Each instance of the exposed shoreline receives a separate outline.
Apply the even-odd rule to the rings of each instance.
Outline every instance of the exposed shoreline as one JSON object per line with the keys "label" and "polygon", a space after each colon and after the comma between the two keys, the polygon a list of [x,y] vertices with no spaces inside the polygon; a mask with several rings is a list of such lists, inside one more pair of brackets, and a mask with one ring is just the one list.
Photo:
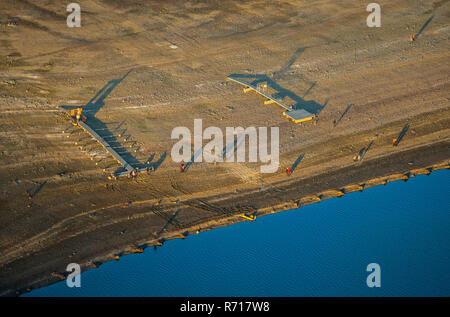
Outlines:
{"label": "exposed shoreline", "polygon": [[[135,8],[113,1],[85,0],[82,5],[83,22],[80,28],[67,28],[65,7],[51,1],[35,5],[28,1],[20,1],[12,5],[0,3],[0,250],[0,296],[12,296],[62,280],[68,263],[83,263],[83,271],[132,252],[143,252],[146,247],[165,240],[248,220],[239,215],[257,213],[258,217],[382,183],[389,174],[394,179],[407,178],[406,172],[428,173],[424,168],[450,161],[450,135],[448,21],[450,1],[412,3],[402,0],[383,4],[382,27],[372,28],[366,26],[367,10],[354,0],[354,5],[328,0],[315,4],[305,1],[281,0],[273,3],[263,0],[214,2],[134,1]],[[170,154],[175,142],[170,136],[176,127],[191,128],[196,119],[202,119],[204,127],[215,127],[223,131],[228,127],[278,127],[280,132],[280,165],[277,173],[261,173],[260,163],[194,163],[184,174]],[[156,167],[151,173],[142,173],[136,178],[107,179],[124,168],[83,130],[73,125],[57,107],[82,105],[90,126],[134,168]],[[252,81],[258,77],[268,84],[267,93],[283,100],[283,104],[311,109],[317,120],[296,124],[284,117],[282,107],[253,92],[244,94],[241,86],[225,79],[231,74],[239,74]],[[406,127],[410,127],[397,147],[392,142]],[[301,158],[290,177],[284,173]],[[368,148],[361,161],[351,159]],[[410,35],[418,33],[414,41],[409,40]]]}
{"label": "exposed shoreline", "polygon": [[[449,169],[450,165],[449,155],[450,157],[449,140],[412,150],[397,153],[388,157],[383,160],[377,159],[376,162],[368,161],[356,168],[340,170],[334,173],[342,175],[342,181],[337,180],[328,188],[326,182],[316,185],[324,189],[314,193],[308,192],[303,195],[288,199],[281,203],[258,209],[258,217],[297,208],[308,204],[335,197],[348,193],[384,184],[388,182],[400,180],[406,181],[411,177],[425,174],[428,175],[433,171],[441,169]],[[181,238],[186,231],[193,235],[197,230],[205,231],[229,225],[246,220],[237,214],[208,221],[192,227],[179,230],[171,230],[157,239],[143,240],[136,243],[140,247],[131,246],[119,249],[111,248],[112,250],[102,255],[98,255],[93,259],[79,260],[83,271],[98,267],[105,262],[114,260],[117,254],[124,255],[143,252],[146,247],[160,245],[160,241]],[[16,287],[2,290],[1,296],[17,296],[37,288],[43,287],[64,279],[64,272],[53,272],[40,279],[25,279],[16,284],[11,280],[11,285],[15,284]],[[312,182],[326,175],[319,175],[308,180]],[[407,163],[414,157],[414,169]],[[369,167],[374,164],[380,167],[375,171]],[[339,185],[348,180],[353,180],[345,185]],[[433,152],[434,156],[428,157],[427,153]],[[369,180],[364,178],[368,172],[370,176]],[[396,161],[393,166],[386,164]],[[24,284],[28,287],[17,287]],[[294,189],[288,195],[294,193]],[[289,187],[294,188],[291,183]],[[392,173],[396,168],[397,172]]]}

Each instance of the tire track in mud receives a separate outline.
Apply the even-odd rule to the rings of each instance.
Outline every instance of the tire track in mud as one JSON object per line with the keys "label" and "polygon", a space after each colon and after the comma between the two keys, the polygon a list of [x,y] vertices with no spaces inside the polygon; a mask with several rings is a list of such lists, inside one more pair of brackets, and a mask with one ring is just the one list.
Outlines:
{"label": "tire track in mud", "polygon": [[[71,235],[64,237],[64,240],[89,232],[112,225],[131,220],[138,219],[152,215],[156,215],[179,230],[194,226],[207,220],[219,219],[225,216],[229,216],[239,210],[238,208],[228,210],[211,204],[201,199],[195,199],[191,201],[183,202],[179,206],[167,208],[168,205],[154,205],[158,202],[157,198],[148,200],[136,201],[132,205],[153,204],[148,212],[141,213],[119,218],[104,222],[100,225],[96,224],[88,228],[73,232]],[[25,253],[39,250],[42,242],[57,236],[67,229],[71,226],[83,221],[82,217],[95,217],[97,212],[104,212],[113,208],[117,208],[122,207],[128,203],[121,202],[111,205],[85,211],[67,218],[53,225],[46,230],[26,240],[26,241],[8,248],[4,253],[0,262],[0,267],[5,265],[13,261]],[[182,211],[185,207],[191,207],[217,215],[212,217],[209,215],[200,218],[188,223],[183,223],[167,214],[175,209]],[[168,198],[168,195],[153,187],[148,190],[156,197],[163,197]],[[176,190],[184,194],[189,195],[190,193],[184,190],[176,183],[172,181],[172,187]]]}
{"label": "tire track in mud", "polygon": [[[39,246],[42,242],[58,235],[72,225],[76,225],[78,221],[82,222],[80,218],[87,216],[91,218],[96,216],[96,213],[105,211],[114,208],[123,207],[126,203],[122,202],[107,206],[82,212],[73,216],[67,218],[53,225],[46,230],[24,241],[9,248],[3,252],[0,262],[0,267],[4,266],[19,257],[21,254],[40,249]],[[155,213],[152,209],[151,211],[119,218],[105,222],[100,225],[96,224],[93,228],[77,231],[69,236],[64,238],[63,240],[91,231],[111,225],[130,220],[138,219]],[[154,203],[154,200],[135,202],[134,205],[139,204]]]}
{"label": "tire track in mud", "polygon": [[[182,201],[179,206],[184,206],[205,212],[205,210],[208,214],[204,216],[184,224],[185,228],[196,226],[206,221],[217,220],[226,217],[232,216],[236,214],[250,211],[254,212],[256,210],[248,206],[221,207],[220,207],[201,198],[193,198]],[[187,197],[192,196],[192,193],[184,189],[172,177],[170,180],[172,188],[177,191],[187,196]]]}
{"label": "tire track in mud", "polygon": [[[183,229],[185,226],[177,220],[177,219],[173,216],[178,214],[181,210],[181,208],[173,208],[168,210],[165,210],[159,206],[154,206],[150,209],[154,214],[158,216],[164,220],[168,223],[172,224],[176,229]],[[174,210],[175,209],[175,214],[169,217],[168,217],[167,213]]]}
{"label": "tire track in mud", "polygon": [[[10,247],[4,252],[0,261],[0,268],[19,258],[24,254],[37,251],[49,245],[41,246],[43,242],[48,240],[57,236],[66,230],[70,229],[71,225],[75,226],[85,224],[84,220],[79,218],[86,217],[93,218],[97,212],[104,211],[111,208],[124,207],[125,203],[119,203],[109,206],[83,212],[74,216],[67,218],[44,231],[36,235],[17,245]],[[157,216],[166,222],[160,231],[153,238],[157,238],[171,225],[178,230],[182,230],[196,225],[208,220],[212,220],[215,218],[222,218],[225,214],[219,215],[219,217],[213,217],[207,216],[185,224],[175,218],[183,209],[182,205],[165,209],[166,205],[150,206],[149,211],[130,215],[102,222],[101,224],[95,223],[86,228],[73,232],[69,235],[57,240],[59,244],[62,241],[113,225],[129,221],[140,219],[154,215]],[[202,210],[217,210],[217,207],[202,207],[208,204],[203,205],[199,205]],[[142,201],[138,204],[150,203],[155,201]],[[168,214],[175,210],[173,215]]]}
{"label": "tire track in mud", "polygon": [[[83,217],[94,218],[98,212],[105,212],[110,209],[124,207],[128,202],[120,202],[111,205],[85,211],[64,219],[42,232],[20,243],[10,247],[4,251],[0,260],[0,267],[4,266],[18,258],[24,254],[32,251],[34,252],[42,248],[41,243],[57,236],[72,226],[74,226],[84,221]],[[166,214],[174,210],[182,211],[184,203],[178,206],[160,205],[161,199],[156,198],[152,199],[132,202],[134,206],[138,205],[153,204],[150,208],[149,211],[115,219],[98,224],[94,224],[89,228],[76,231],[69,235],[64,237],[63,241],[82,234],[123,222],[143,218],[152,215],[156,215],[179,230],[190,227],[207,219],[211,219],[211,217],[202,218],[186,224],[181,223],[180,221]],[[152,186],[148,189],[154,197],[161,197],[168,198],[169,196]],[[181,188],[177,184],[172,182],[173,188],[189,196],[189,193]],[[213,210],[218,211],[218,207],[206,207],[208,204],[204,202],[203,207],[199,205],[202,210]],[[187,206],[191,207],[188,203]]]}
{"label": "tire track in mud", "polygon": [[181,187],[182,186],[178,184],[174,178],[175,177],[170,177],[170,182],[171,186],[174,190],[179,192],[183,194],[188,196],[191,195],[191,192],[189,192]]}
{"label": "tire track in mud", "polygon": [[[179,205],[183,206],[187,206],[189,208],[193,208],[202,211],[202,212],[206,211],[210,214],[193,221],[191,221],[185,224],[185,227],[191,227],[199,224],[205,221],[223,217],[223,214],[219,208],[208,203],[200,199],[193,198],[189,200],[184,201]],[[177,183],[173,177],[170,178],[171,187],[178,192],[189,197],[192,193],[182,188],[182,186]]]}

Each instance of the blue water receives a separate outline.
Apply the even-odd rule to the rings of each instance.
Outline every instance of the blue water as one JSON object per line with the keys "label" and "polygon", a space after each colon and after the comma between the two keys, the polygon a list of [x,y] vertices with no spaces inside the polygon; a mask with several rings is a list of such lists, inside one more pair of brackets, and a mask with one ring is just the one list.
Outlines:
{"label": "blue water", "polygon": [[[450,238],[449,175],[447,170],[435,171],[429,176],[420,176],[410,179],[407,183],[399,181],[357,192],[293,210],[259,218],[254,222],[245,222],[176,240],[169,241],[155,251],[150,247],[142,254],[133,254],[103,265],[98,269],[86,271],[81,276],[81,288],[69,288],[64,281],[33,291],[25,296],[296,296],[450,296]],[[381,266],[381,288],[370,288],[366,285],[367,265],[374,262]]]}

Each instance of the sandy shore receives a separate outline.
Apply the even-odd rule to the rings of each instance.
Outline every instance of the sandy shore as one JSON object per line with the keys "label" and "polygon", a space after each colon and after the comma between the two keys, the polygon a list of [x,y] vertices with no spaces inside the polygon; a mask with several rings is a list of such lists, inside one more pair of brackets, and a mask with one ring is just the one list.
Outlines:
{"label": "sandy shore", "polygon": [[[450,151],[448,0],[411,6],[408,1],[382,4],[382,28],[368,28],[365,24],[367,13],[357,0],[353,6],[325,0],[314,6],[307,1],[285,1],[269,4],[265,1],[175,4],[169,1],[162,4],[137,3],[132,8],[117,1],[87,1],[82,4],[82,28],[65,27],[66,12],[56,5],[37,5],[25,0],[10,6],[0,5],[0,291],[0,295],[15,295],[62,280],[67,263],[80,263],[85,270],[167,240],[242,221],[241,213],[256,213],[257,217],[384,183],[448,167]],[[175,141],[170,138],[172,128],[183,125],[193,131],[193,121],[202,118],[204,127],[280,127],[280,170],[275,174],[260,174],[259,163],[195,163],[182,174],[169,155]],[[103,149],[83,131],[69,122],[57,106],[85,104],[104,88],[113,87],[96,103],[95,114],[90,120],[98,132],[120,144],[127,159],[134,164],[156,163],[156,171],[133,179],[109,180],[107,176],[121,168]],[[261,96],[242,92],[242,87],[225,79],[233,73],[267,75],[303,100],[319,105],[318,121],[296,124],[286,119],[278,105],[265,105]],[[392,146],[392,141],[407,124],[409,129],[397,148]],[[361,162],[353,162],[353,156],[370,144],[370,148]],[[300,156],[304,156],[290,177],[284,173]],[[415,42],[408,41],[411,34],[417,34]]]}

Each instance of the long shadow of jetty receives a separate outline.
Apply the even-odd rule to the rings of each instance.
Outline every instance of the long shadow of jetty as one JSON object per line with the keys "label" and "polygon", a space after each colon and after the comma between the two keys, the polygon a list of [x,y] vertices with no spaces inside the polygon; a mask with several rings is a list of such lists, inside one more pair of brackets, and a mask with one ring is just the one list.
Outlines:
{"label": "long shadow of jetty", "polygon": [[231,79],[239,82],[245,86],[246,82],[240,79],[252,80],[248,82],[249,86],[257,87],[259,92],[264,93],[265,87],[261,84],[265,84],[269,87],[276,91],[272,94],[266,93],[269,98],[279,101],[279,105],[282,100],[289,97],[295,102],[292,104],[286,104],[284,108],[295,110],[303,109],[313,114],[318,115],[325,105],[322,105],[313,100],[306,100],[299,96],[293,92],[287,89],[282,87],[278,84],[272,79],[268,76],[264,74],[241,74],[237,73],[227,76]]}
{"label": "long shadow of jetty", "polygon": [[278,79],[287,71],[288,71],[298,58],[305,50],[306,49],[305,47],[301,47],[300,49],[299,47],[289,60],[280,70],[273,73],[273,77],[274,79]]}
{"label": "long shadow of jetty", "polygon": [[[144,168],[150,165],[155,171],[165,158],[167,153],[164,153],[158,161],[147,165],[142,163],[133,155],[129,151],[118,139],[114,133],[107,127],[106,123],[96,117],[96,115],[105,105],[105,100],[117,86],[119,84],[129,75],[132,69],[125,73],[122,77],[108,81],[86,104],[81,106],[83,110],[83,115],[86,117],[86,121],[90,128],[96,132],[100,137],[107,141],[111,148],[121,156],[127,163],[135,168]],[[127,170],[123,167],[120,167],[114,172],[119,175]],[[61,106],[62,109],[68,110],[78,108],[79,106]],[[117,132],[125,122],[125,119],[113,130]],[[148,162],[149,158],[145,161]]]}

